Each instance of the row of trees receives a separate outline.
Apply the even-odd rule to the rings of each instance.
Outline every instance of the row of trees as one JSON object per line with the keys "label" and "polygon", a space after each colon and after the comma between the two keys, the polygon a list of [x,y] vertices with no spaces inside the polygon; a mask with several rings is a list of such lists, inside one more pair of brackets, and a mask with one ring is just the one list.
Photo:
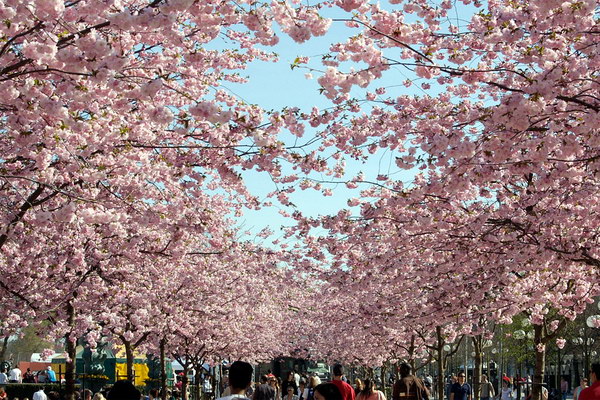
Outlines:
{"label": "row of trees", "polygon": [[[427,352],[443,374],[447,357],[444,346],[467,333],[480,355],[491,322],[507,323],[522,314],[533,324],[536,364],[534,398],[539,399],[547,346],[598,294],[598,136],[599,117],[598,1],[457,1],[395,0],[383,6],[364,0],[335,0],[306,4],[297,1],[145,0],[14,0],[1,2],[0,84],[2,123],[0,138],[0,254],[3,328],[10,334],[33,322],[47,321],[47,335],[65,338],[70,361],[75,359],[75,340],[84,334],[92,347],[101,335],[124,344],[131,369],[134,349],[181,358],[185,367],[222,357],[258,358],[304,348],[313,355],[375,365],[393,357],[414,360]],[[332,107],[326,110],[287,107],[268,112],[225,91],[222,83],[244,81],[239,72],[254,60],[275,61],[277,56],[265,49],[278,43],[278,29],[300,43],[325,34],[332,23],[346,23],[356,34],[332,46],[320,62],[299,57],[293,67],[311,69]],[[245,210],[272,204],[277,201],[298,223],[286,233],[298,241],[290,247],[247,241],[234,220]],[[298,188],[331,192],[321,175],[352,188],[367,187],[334,216],[307,218],[288,198]],[[367,161],[381,149],[395,153],[397,167],[416,173],[410,185],[387,174],[372,181],[344,173],[345,161]],[[270,178],[277,188],[265,203],[249,192],[243,175],[250,169]],[[377,85],[378,79],[402,67],[407,70],[406,86],[418,86],[419,96]],[[67,385],[73,390],[73,363],[67,364]],[[336,20],[325,17],[328,8],[336,8]]]}

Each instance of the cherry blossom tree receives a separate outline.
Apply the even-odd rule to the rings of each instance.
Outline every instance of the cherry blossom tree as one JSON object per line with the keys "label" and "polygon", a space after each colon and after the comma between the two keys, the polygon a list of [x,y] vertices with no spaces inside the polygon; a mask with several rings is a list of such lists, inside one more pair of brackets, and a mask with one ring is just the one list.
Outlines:
{"label": "cherry blossom tree", "polygon": [[[144,311],[142,296],[149,288],[133,284],[133,292],[117,293],[116,281],[127,285],[141,268],[146,277],[155,277],[153,258],[164,258],[175,264],[185,257],[223,252],[223,241],[229,242],[231,222],[224,217],[241,212],[241,206],[258,207],[258,202],[244,187],[239,170],[255,168],[268,172],[275,181],[282,173],[275,159],[286,152],[275,136],[286,123],[276,115],[264,126],[265,113],[257,106],[246,104],[219,87],[222,81],[242,81],[237,72],[254,59],[275,60],[273,55],[257,48],[256,44],[271,45],[278,41],[270,26],[275,18],[299,39],[325,32],[328,22],[307,9],[296,16],[307,26],[301,29],[288,18],[294,7],[287,4],[258,5],[254,2],[140,1],[9,1],[1,3],[3,44],[0,49],[3,134],[0,140],[1,263],[3,274],[0,287],[12,306],[5,309],[6,328],[17,329],[33,319],[54,321],[53,334],[66,335],[70,354],[73,359],[75,338],[98,323],[125,318],[136,326],[133,305]],[[124,312],[92,318],[85,301],[102,308],[107,295],[123,296]],[[205,44],[224,37],[227,42],[221,50],[209,50]],[[126,324],[121,324],[123,339],[130,340]],[[68,369],[67,382],[72,382],[72,369]]]}
{"label": "cherry blossom tree", "polygon": [[[490,317],[501,320],[528,309],[541,325],[545,310],[556,308],[567,318],[572,318],[595,293],[591,286],[597,280],[598,254],[596,214],[597,173],[598,65],[597,1],[569,2],[536,1],[518,2],[432,2],[394,1],[397,6],[386,7],[364,1],[343,4],[357,12],[345,21],[359,32],[346,41],[332,46],[319,79],[324,94],[343,110],[338,116],[316,110],[305,119],[314,126],[322,125],[323,146],[336,146],[338,157],[365,159],[381,148],[394,151],[398,168],[420,170],[410,185],[383,175],[349,205],[360,209],[354,214],[345,210],[332,217],[301,222],[298,231],[305,235],[318,224],[329,230],[330,236],[314,242],[334,254],[332,276],[347,268],[356,276],[384,274],[388,268],[415,269],[407,274],[414,280],[430,285],[444,314],[456,304],[467,315],[482,302],[493,302],[496,309]],[[418,84],[424,95],[392,93],[393,88],[373,87],[393,67],[406,69],[411,78],[405,82],[407,86]],[[351,98],[351,89],[372,85],[364,99]],[[352,188],[367,181],[360,175],[345,183]],[[453,17],[454,9],[468,20]],[[318,65],[306,64],[317,74]],[[356,68],[356,62],[367,64],[365,68]]]}
{"label": "cherry blossom tree", "polygon": [[[2,311],[6,329],[18,329],[31,320],[51,320],[54,334],[65,337],[72,359],[76,337],[92,330],[119,338],[131,354],[135,346],[164,347],[192,366],[208,359],[269,356],[270,351],[298,347],[322,356],[375,365],[397,356],[414,354],[415,348],[403,345],[418,336],[418,347],[435,349],[443,373],[443,344],[463,334],[477,334],[472,325],[483,318],[505,323],[524,310],[536,328],[536,384],[542,383],[544,349],[564,320],[573,319],[598,292],[598,151],[598,2],[594,0],[462,1],[391,0],[387,6],[365,0],[337,0],[305,5],[297,1],[92,0],[8,0],[1,3],[0,87],[3,128],[0,138],[0,289],[11,306]],[[244,82],[239,73],[253,60],[276,61],[276,56],[263,49],[277,44],[276,28],[300,43],[325,33],[333,21],[355,29],[357,34],[332,46],[320,65],[302,56],[293,66],[312,69],[332,110],[286,108],[270,114],[223,89],[223,82]],[[343,210],[331,217],[307,218],[294,212],[301,244],[289,252],[272,252],[240,243],[231,217],[262,204],[245,187],[243,170],[263,171],[280,186],[273,194],[285,206],[296,187],[332,191],[309,174],[314,171],[345,181],[347,187],[369,186]],[[343,165],[350,160],[367,160],[379,151],[392,151],[398,168],[416,173],[410,185],[389,175],[368,183],[362,174],[346,178]],[[377,83],[399,69],[407,71],[406,85],[422,92],[419,96]],[[156,323],[166,311],[161,292],[170,293],[179,314]],[[340,14],[334,21],[323,16],[329,7]],[[311,236],[317,226],[328,232],[320,238]],[[308,129],[317,131],[314,140],[303,137]],[[285,134],[300,142],[286,145]]]}

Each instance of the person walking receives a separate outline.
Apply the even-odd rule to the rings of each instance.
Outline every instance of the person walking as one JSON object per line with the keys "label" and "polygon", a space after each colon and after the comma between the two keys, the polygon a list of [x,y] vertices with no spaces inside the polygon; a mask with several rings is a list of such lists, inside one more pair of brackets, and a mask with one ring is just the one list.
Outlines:
{"label": "person walking", "polygon": [[32,372],[30,368],[27,368],[27,369],[23,376],[23,383],[35,383],[35,376]]}
{"label": "person walking", "polygon": [[588,379],[584,377],[581,377],[580,381],[580,385],[574,389],[573,394],[573,400],[578,400],[579,395],[583,389],[584,389],[588,387]]}
{"label": "person walking", "polygon": [[562,378],[561,376],[560,388],[561,390],[562,400],[566,400],[568,395],[569,387],[568,381],[566,380],[564,376]]}
{"label": "person walking", "polygon": [[47,369],[47,378],[48,382],[53,383],[57,381],[56,379],[56,375],[51,366],[48,366]]}
{"label": "person walking", "polygon": [[287,393],[283,398],[283,400],[298,400],[298,394],[297,396],[294,392],[294,389],[290,384],[287,388]]}
{"label": "person walking", "polygon": [[358,397],[359,393],[364,389],[364,385],[363,381],[360,380],[362,379],[356,378],[355,381],[354,388],[356,397]]}
{"label": "person walking", "polygon": [[590,386],[584,389],[580,392],[578,396],[578,400],[595,400],[600,399],[600,363],[595,363],[591,365],[590,375]]}
{"label": "person walking", "polygon": [[305,400],[314,400],[314,389],[320,384],[321,384],[320,378],[317,376],[311,376],[309,380],[309,383],[306,391]]}
{"label": "person walking", "polygon": [[399,368],[400,378],[394,384],[392,392],[392,400],[424,400],[429,398],[429,394],[422,380],[412,374],[412,367],[406,363],[402,363]]}
{"label": "person walking", "polygon": [[296,384],[295,377],[295,375],[293,371],[289,371],[287,375],[287,377],[285,381],[283,381],[281,389],[282,389],[282,398],[286,396],[287,396],[287,392],[289,387],[292,387],[293,389],[294,394],[297,394],[298,388]]}
{"label": "person walking", "polygon": [[33,400],[48,400],[48,399],[43,387],[40,388],[40,389],[33,394],[32,399]]}
{"label": "person walking", "polygon": [[343,381],[344,372],[341,364],[335,364],[333,368],[333,380],[330,382],[338,388],[343,399],[344,400],[355,400],[355,392],[351,385]]}
{"label": "person walking", "polygon": [[236,361],[230,366],[229,373],[230,395],[219,398],[219,400],[251,400],[246,397],[246,390],[251,385],[253,373],[253,368],[249,363],[242,361]]}
{"label": "person walking", "polygon": [[307,395],[308,393],[308,389],[306,386],[306,379],[305,381],[303,377],[300,381],[300,383],[298,389],[298,400],[306,400]]}
{"label": "person walking", "polygon": [[495,391],[493,385],[488,380],[487,375],[483,374],[482,373],[481,380],[481,384],[479,389],[480,393],[479,398],[480,396],[480,400],[489,400],[494,397],[495,397]]}
{"label": "person walking", "polygon": [[452,385],[450,396],[450,400],[472,400],[472,389],[470,385],[466,381],[466,375],[464,371],[461,371],[457,376],[458,381]]}
{"label": "person walking", "polygon": [[22,381],[22,371],[17,367],[19,366],[15,366],[14,368],[10,370],[9,375],[9,382],[12,383],[21,383]]}
{"label": "person walking", "polygon": [[359,393],[356,398],[356,400],[386,400],[385,394],[376,388],[374,381],[370,379],[366,379],[364,382],[363,389]]}
{"label": "person walking", "polygon": [[514,393],[510,385],[510,380],[506,379],[502,379],[502,387],[500,391],[496,397],[497,400],[514,400]]}
{"label": "person walking", "polygon": [[276,396],[275,390],[272,386],[268,384],[268,377],[265,375],[263,375],[260,380],[261,384],[257,386],[254,392],[253,396],[253,400],[276,400],[275,394]]}

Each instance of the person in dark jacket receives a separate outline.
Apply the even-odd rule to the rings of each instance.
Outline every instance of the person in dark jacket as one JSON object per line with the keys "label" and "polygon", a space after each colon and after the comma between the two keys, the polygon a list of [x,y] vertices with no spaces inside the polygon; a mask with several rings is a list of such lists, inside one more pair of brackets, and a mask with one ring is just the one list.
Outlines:
{"label": "person in dark jacket", "polygon": [[269,379],[266,374],[261,377],[261,384],[257,386],[254,392],[252,400],[275,400],[275,389],[271,385],[267,384]]}

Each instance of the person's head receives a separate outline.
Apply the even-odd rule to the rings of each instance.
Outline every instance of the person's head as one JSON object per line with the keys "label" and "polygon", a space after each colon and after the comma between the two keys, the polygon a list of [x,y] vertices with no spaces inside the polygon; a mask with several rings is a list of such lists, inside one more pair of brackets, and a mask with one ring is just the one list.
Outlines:
{"label": "person's head", "polygon": [[289,371],[287,375],[287,380],[289,381],[293,381],[294,379],[294,373],[293,371]]}
{"label": "person's head", "polygon": [[401,363],[399,367],[399,370],[401,377],[405,377],[410,375],[411,373],[412,368],[411,367],[408,363]]}
{"label": "person's head", "polygon": [[268,382],[268,377],[266,375],[262,375],[260,379],[260,381],[263,385],[264,384]]}
{"label": "person's head", "polygon": [[60,400],[60,394],[58,392],[54,391],[51,391],[47,393],[47,399],[50,400]]}
{"label": "person's head", "polygon": [[118,380],[113,386],[109,393],[108,392],[107,400],[139,400],[141,395],[141,394],[130,381],[126,380]]}
{"label": "person's head", "polygon": [[342,396],[340,391],[335,384],[331,383],[324,383],[317,385],[314,389],[314,400],[342,400]]}
{"label": "person's head", "polygon": [[52,369],[52,367],[51,366],[47,366],[46,370],[47,368],[47,371],[51,371]]}
{"label": "person's head", "polygon": [[102,393],[100,392],[96,392],[98,393],[95,393],[92,399],[93,400],[105,400],[105,399]]}
{"label": "person's head", "polygon": [[229,382],[232,389],[243,390],[249,387],[252,380],[253,372],[253,367],[249,363],[242,361],[235,361],[231,366],[229,370]]}
{"label": "person's head", "polygon": [[320,384],[320,378],[317,376],[311,376],[309,382],[309,388],[314,388]]}
{"label": "person's head", "polygon": [[457,382],[462,385],[463,384],[466,382],[466,375],[464,371],[460,371],[457,376]]}
{"label": "person's head", "polygon": [[588,383],[592,384],[597,381],[600,380],[600,363],[594,363],[591,365],[590,376],[590,382]]}
{"label": "person's head", "polygon": [[270,377],[268,382],[270,386],[275,387],[277,386],[277,379],[276,381],[275,377]]}
{"label": "person's head", "polygon": [[290,385],[287,388],[287,394],[290,398],[291,397],[295,394],[294,391],[294,387]]}
{"label": "person's head", "polygon": [[339,377],[343,376],[343,366],[340,364],[338,363],[333,366],[333,376],[335,377]]}
{"label": "person's head", "polygon": [[93,395],[92,391],[89,389],[84,389],[83,394],[83,399],[86,400],[91,400]]}
{"label": "person's head", "polygon": [[300,379],[299,386],[299,391],[301,392],[305,389],[306,385],[306,381],[302,379],[301,381]]}
{"label": "person's head", "polygon": [[481,381],[482,383],[486,383],[488,380],[487,375],[483,374],[481,376]]}
{"label": "person's head", "polygon": [[356,378],[355,381],[355,386],[357,390],[362,390],[364,387],[364,385],[360,378]]}
{"label": "person's head", "polygon": [[375,385],[373,380],[371,379],[365,379],[364,381],[363,388],[361,392],[368,396],[368,395],[372,394],[375,390]]}
{"label": "person's head", "polygon": [[158,398],[159,394],[159,393],[158,389],[154,388],[150,390],[149,395],[153,398]]}
{"label": "person's head", "polygon": [[586,377],[582,377],[580,380],[580,386],[585,387],[589,386],[588,385],[588,379]]}

